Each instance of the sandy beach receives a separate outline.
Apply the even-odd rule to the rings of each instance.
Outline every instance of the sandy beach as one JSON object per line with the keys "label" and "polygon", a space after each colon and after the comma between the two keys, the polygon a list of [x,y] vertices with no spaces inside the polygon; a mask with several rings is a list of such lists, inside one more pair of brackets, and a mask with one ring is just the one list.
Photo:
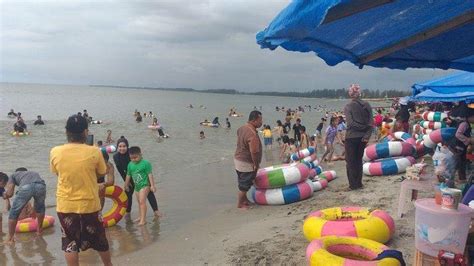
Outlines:
{"label": "sandy beach", "polygon": [[[312,211],[331,207],[344,206],[360,206],[384,210],[390,213],[395,220],[396,230],[392,239],[386,245],[403,253],[405,260],[409,265],[413,262],[414,248],[414,209],[413,205],[403,218],[397,218],[398,197],[400,188],[399,175],[375,177],[364,177],[364,189],[350,192],[340,191],[347,186],[344,161],[340,161],[329,167],[323,165],[324,169],[332,169],[336,171],[339,177],[330,183],[327,189],[315,193],[313,197],[307,200],[288,205],[278,206],[255,206],[248,210],[240,210],[231,205],[225,205],[210,216],[192,222],[155,243],[129,256],[121,257],[113,262],[123,266],[133,261],[139,265],[149,264],[151,259],[155,263],[162,264],[176,264],[221,265],[225,264],[240,265],[306,265],[305,252],[308,243],[302,232],[302,227],[305,216]],[[233,184],[232,172],[223,177]],[[418,197],[430,197],[433,195],[420,193]],[[233,167],[228,163],[219,167]]]}

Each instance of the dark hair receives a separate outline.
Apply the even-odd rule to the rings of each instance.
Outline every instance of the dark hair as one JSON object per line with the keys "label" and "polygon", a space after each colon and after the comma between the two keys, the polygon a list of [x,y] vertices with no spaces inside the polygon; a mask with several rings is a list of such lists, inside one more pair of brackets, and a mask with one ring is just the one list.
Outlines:
{"label": "dark hair", "polygon": [[305,132],[306,130],[305,126],[301,126],[300,131],[301,131]]}
{"label": "dark hair", "polygon": [[266,125],[265,128],[265,129],[269,129],[270,130],[271,129],[270,125]]}
{"label": "dark hair", "polygon": [[283,126],[282,122],[280,121],[282,120],[277,120],[277,125],[279,126]]}
{"label": "dark hair", "polygon": [[253,121],[257,120],[261,115],[262,117],[262,113],[259,111],[255,110],[250,112],[248,121]]}
{"label": "dark hair", "polygon": [[123,142],[124,144],[125,142],[125,144],[128,149],[129,145],[128,140],[122,136],[117,140],[117,146],[118,148],[119,144]]}
{"label": "dark hair", "polygon": [[83,143],[85,143],[87,139],[87,135],[86,137],[83,133],[76,133],[66,132],[66,134],[68,142]]}
{"label": "dark hair", "polygon": [[97,145],[102,146],[103,145],[103,141],[99,140],[97,143]]}
{"label": "dark hair", "polygon": [[200,134],[204,134],[204,131],[200,131]]}
{"label": "dark hair", "polygon": [[287,135],[283,135],[285,136],[282,136],[282,142],[285,143],[289,143],[289,139],[290,140],[288,136]]}
{"label": "dark hair", "polygon": [[8,175],[2,172],[0,172],[0,182],[4,182],[4,183],[8,182]]}
{"label": "dark hair", "polygon": [[289,140],[289,144],[293,145],[294,143],[295,145],[295,139],[294,138],[290,138]]}
{"label": "dark hair", "polygon": [[331,125],[335,120],[336,122],[337,117],[331,117],[330,122]]}
{"label": "dark hair", "polygon": [[141,149],[137,146],[133,146],[128,149],[130,150],[128,150],[130,155],[136,155],[141,154]]}
{"label": "dark hair", "polygon": [[379,109],[376,111],[380,114],[383,112],[381,111],[383,110]]}
{"label": "dark hair", "polygon": [[103,159],[104,157],[105,162],[108,162],[109,160],[109,156],[107,152],[106,151],[102,151]]}
{"label": "dark hair", "polygon": [[311,137],[310,135],[310,140],[313,141],[315,141],[315,136],[313,134]]}
{"label": "dark hair", "polygon": [[19,167],[21,168],[17,168],[15,171],[15,172],[19,172],[28,171],[27,168],[23,167]]}
{"label": "dark hair", "polygon": [[297,121],[295,122],[301,122],[301,119],[299,118],[295,120]]}

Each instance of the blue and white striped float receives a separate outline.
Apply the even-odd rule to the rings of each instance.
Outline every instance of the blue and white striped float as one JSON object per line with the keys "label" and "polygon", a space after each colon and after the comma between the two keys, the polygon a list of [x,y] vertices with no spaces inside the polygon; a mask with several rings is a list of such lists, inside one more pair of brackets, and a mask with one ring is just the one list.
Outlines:
{"label": "blue and white striped float", "polygon": [[425,146],[432,149],[439,143],[443,141],[447,141],[455,136],[456,130],[456,128],[442,128],[433,131],[427,135],[423,136],[423,141]]}
{"label": "blue and white striped float", "polygon": [[297,161],[304,158],[309,156],[313,154],[315,151],[314,147],[309,147],[305,149],[304,149],[292,154],[290,158],[294,161]]}
{"label": "blue and white striped float", "polygon": [[400,173],[405,172],[406,168],[417,162],[414,158],[410,156],[406,156],[408,157],[389,158],[378,160],[377,161],[364,163],[363,167],[363,171],[365,175],[374,176],[391,175]]}
{"label": "blue and white striped float", "polygon": [[415,153],[415,149],[413,145],[409,143],[405,142],[395,141],[391,141],[389,142],[372,144],[365,148],[363,158],[364,161],[370,161],[378,159],[394,157],[401,156],[413,156]]}
{"label": "blue and white striped float", "polygon": [[382,143],[386,142],[399,140],[415,145],[415,139],[408,133],[401,131],[397,131],[399,132],[396,132],[387,136],[380,141]]}
{"label": "blue and white striped float", "polygon": [[262,205],[279,205],[288,204],[303,200],[309,198],[313,195],[314,188],[313,185],[313,181],[307,179],[306,181],[296,184],[286,186],[281,188],[269,189],[258,189],[252,186],[248,192],[248,198],[255,203]]}
{"label": "blue and white striped float", "polygon": [[316,167],[309,170],[308,178],[312,179],[313,178],[319,175],[323,172],[323,170],[321,166],[316,166]]}
{"label": "blue and white striped float", "polygon": [[336,172],[332,170],[328,171],[323,172],[317,176],[317,177],[313,182],[314,193],[315,192],[321,190],[327,187],[328,183],[336,178]]}

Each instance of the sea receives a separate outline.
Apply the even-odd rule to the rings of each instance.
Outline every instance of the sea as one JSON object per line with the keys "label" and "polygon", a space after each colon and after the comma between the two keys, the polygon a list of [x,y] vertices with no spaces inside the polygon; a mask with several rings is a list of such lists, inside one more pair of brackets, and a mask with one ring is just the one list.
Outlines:
{"label": "sea", "polygon": [[[236,130],[246,122],[250,112],[256,108],[263,113],[263,123],[275,126],[277,120],[284,120],[285,113],[276,111],[276,106],[288,108],[309,105],[313,107],[311,111],[307,108],[300,119],[311,135],[327,110],[341,111],[348,100],[217,94],[205,93],[107,87],[6,83],[0,83],[0,171],[10,174],[18,167],[24,167],[39,173],[47,182],[47,214],[56,217],[55,211],[56,201],[55,196],[57,177],[49,172],[49,154],[52,147],[66,143],[65,122],[69,116],[85,109],[94,120],[102,120],[102,124],[90,125],[90,134],[94,135],[95,142],[106,139],[106,131],[111,129],[113,140],[125,135],[131,145],[141,147],[144,158],[151,162],[157,188],[156,194],[160,209],[166,216],[157,223],[150,222],[145,228],[148,241],[142,241],[143,230],[132,224],[123,222],[107,230],[113,256],[121,256],[160,239],[192,220],[202,218],[219,208],[236,202],[236,191],[235,170],[231,167],[236,143]],[[18,234],[18,244],[13,248],[0,244],[0,264],[63,264],[64,260],[60,248],[60,231],[57,225],[46,230],[43,238],[35,238],[33,234]],[[152,111],[170,138],[159,138],[156,132],[147,128],[152,118],[144,117],[142,123],[136,123],[134,115],[135,109],[142,113]],[[31,134],[23,137],[15,137],[11,135],[15,120],[6,117],[10,109],[21,112]],[[211,120],[219,116],[219,121],[223,126],[227,117],[231,124],[231,129],[202,127],[200,121]],[[266,165],[278,162],[278,152],[265,153]],[[6,232],[7,213],[3,210],[4,202],[0,199],[0,213],[3,212],[2,231]],[[98,256],[86,255],[82,262],[98,263]],[[42,115],[45,126],[32,125],[37,115]],[[228,117],[230,108],[235,108],[243,117]],[[123,186],[123,181],[119,174],[115,172],[116,185]],[[199,139],[199,131],[204,131],[206,139]],[[133,216],[137,215],[137,204],[135,200]],[[149,208],[148,219],[152,221],[152,214]],[[112,204],[107,200],[105,210]]]}

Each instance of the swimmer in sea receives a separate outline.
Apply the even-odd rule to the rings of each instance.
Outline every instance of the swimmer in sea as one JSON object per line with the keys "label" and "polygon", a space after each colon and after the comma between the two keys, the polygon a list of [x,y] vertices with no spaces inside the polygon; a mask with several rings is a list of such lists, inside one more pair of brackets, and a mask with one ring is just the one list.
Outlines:
{"label": "swimmer in sea", "polygon": [[14,112],[14,109],[11,109],[9,113],[6,115],[9,117],[13,117],[11,118],[16,117],[17,117],[17,113]]}
{"label": "swimmer in sea", "polygon": [[44,120],[43,122],[42,117],[43,116],[39,115],[38,114],[37,119],[34,123],[34,125],[44,125]]}
{"label": "swimmer in sea", "polygon": [[142,122],[142,117],[140,113],[138,111],[137,115],[136,120],[137,123]]}
{"label": "swimmer in sea", "polygon": [[199,138],[201,139],[205,139],[206,138],[204,134],[204,131],[200,131],[200,135]]}
{"label": "swimmer in sea", "polygon": [[220,124],[218,120],[218,117],[215,117],[213,121],[212,120],[212,124],[216,124],[220,126]]}
{"label": "swimmer in sea", "polygon": [[27,128],[27,127],[22,118],[20,116],[17,121],[14,125],[14,131],[18,133],[21,133],[26,132]]}
{"label": "swimmer in sea", "polygon": [[226,118],[226,128],[229,129],[231,128],[231,125],[228,118]]}

